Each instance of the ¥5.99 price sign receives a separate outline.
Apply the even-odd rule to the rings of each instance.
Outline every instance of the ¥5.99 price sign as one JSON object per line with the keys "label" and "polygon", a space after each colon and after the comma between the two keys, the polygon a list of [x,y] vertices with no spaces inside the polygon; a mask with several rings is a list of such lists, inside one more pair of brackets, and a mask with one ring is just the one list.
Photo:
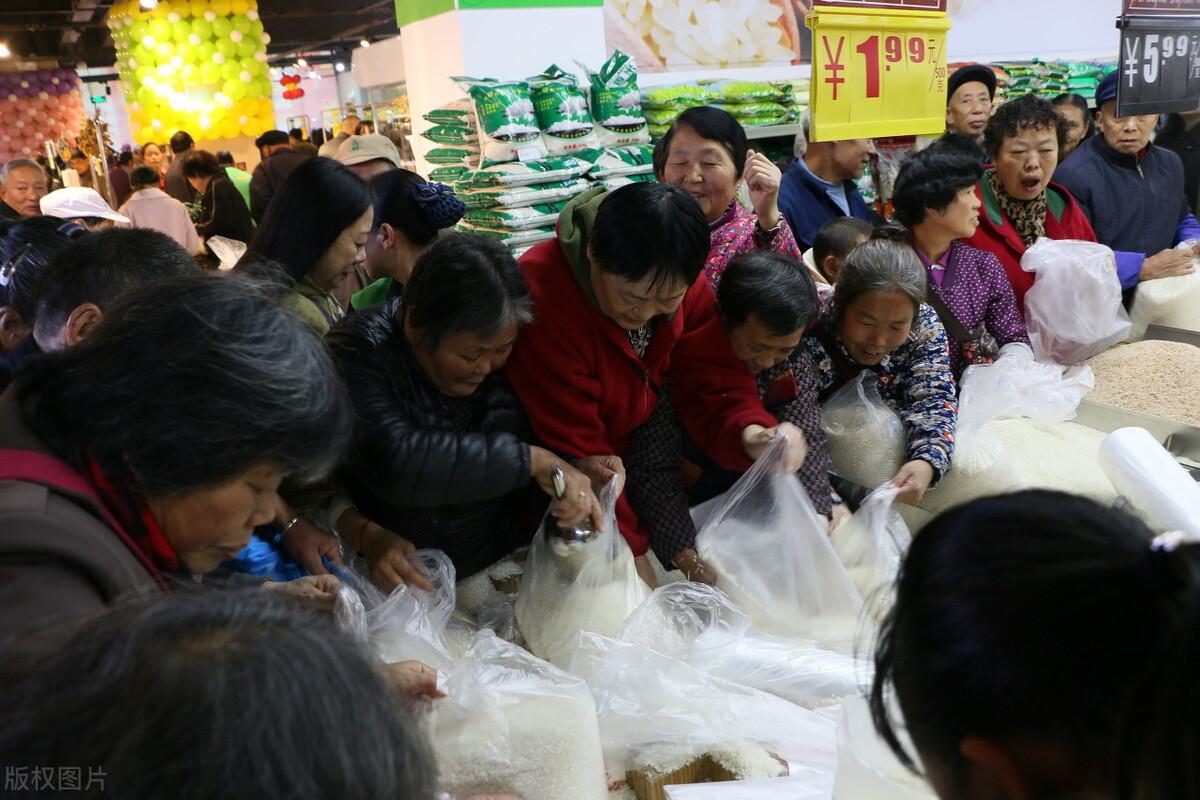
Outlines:
{"label": "\u00a55.99 price sign", "polygon": [[1120,74],[1118,85],[1118,115],[1125,116],[1191,111],[1200,106],[1200,19],[1192,17],[1174,19],[1125,17],[1122,22]]}
{"label": "\u00a55.99 price sign", "polygon": [[934,11],[901,11],[867,8],[816,7],[807,20],[814,33],[811,85],[812,140],[821,141],[919,134],[938,134],[944,130],[947,86],[946,39],[950,24],[946,14]]}

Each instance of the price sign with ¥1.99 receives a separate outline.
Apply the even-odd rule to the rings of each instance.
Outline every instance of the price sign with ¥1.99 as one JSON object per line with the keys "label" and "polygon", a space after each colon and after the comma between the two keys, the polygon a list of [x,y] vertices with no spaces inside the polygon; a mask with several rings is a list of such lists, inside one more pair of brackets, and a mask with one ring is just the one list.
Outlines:
{"label": "price sign with \u00a51.99", "polygon": [[811,92],[812,127],[809,135],[815,142],[921,134],[939,134],[944,130],[947,86],[946,39],[950,24],[945,12],[816,6],[807,21],[813,32]]}
{"label": "price sign with \u00a51.99", "polygon": [[1192,111],[1200,105],[1200,17],[1177,17],[1169,20],[1164,17],[1123,17],[1122,22],[1120,72],[1117,103],[1119,116],[1129,116]]}

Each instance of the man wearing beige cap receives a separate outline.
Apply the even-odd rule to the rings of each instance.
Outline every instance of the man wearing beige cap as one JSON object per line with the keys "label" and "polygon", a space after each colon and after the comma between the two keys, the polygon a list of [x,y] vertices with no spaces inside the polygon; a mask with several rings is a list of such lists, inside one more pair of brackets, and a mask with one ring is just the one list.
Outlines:
{"label": "man wearing beige cap", "polygon": [[95,189],[86,187],[69,187],[52,191],[40,199],[40,209],[42,214],[74,222],[93,232],[113,227],[118,223],[126,226],[130,221],[127,217],[114,211]]}
{"label": "man wearing beige cap", "polygon": [[394,143],[385,136],[377,134],[351,136],[342,143],[336,152],[336,159],[358,175],[366,182],[376,175],[402,166],[401,157]]}

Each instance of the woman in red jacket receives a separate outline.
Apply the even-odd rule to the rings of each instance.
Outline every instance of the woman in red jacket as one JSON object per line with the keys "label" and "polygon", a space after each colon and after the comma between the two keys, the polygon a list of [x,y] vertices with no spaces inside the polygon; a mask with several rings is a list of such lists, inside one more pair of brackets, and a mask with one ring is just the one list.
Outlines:
{"label": "woman in red jacket", "polygon": [[1004,104],[991,119],[985,134],[985,146],[995,166],[987,170],[976,189],[983,206],[977,231],[966,243],[971,246],[995,254],[1003,266],[1014,291],[1018,308],[1023,311],[1024,294],[1033,286],[1035,274],[1021,270],[1020,261],[1026,250],[1041,236],[1057,240],[1081,240],[1095,242],[1096,237],[1087,218],[1068,190],[1050,181],[1057,165],[1060,145],[1065,135],[1065,124],[1046,100],[1031,95]]}
{"label": "woman in red jacket", "polygon": [[[689,434],[723,468],[745,470],[776,434],[788,439],[786,471],[795,472],[806,457],[803,435],[793,424],[779,424],[762,406],[754,379],[733,355],[718,315],[711,285],[700,277],[709,251],[709,227],[697,202],[682,189],[662,184],[641,182],[610,192],[591,190],[570,203],[560,216],[557,239],[534,247],[521,261],[534,305],[534,322],[523,330],[507,366],[508,377],[530,416],[536,436],[547,449],[576,458],[624,455],[632,433],[650,417],[660,392],[668,387],[677,416]],[[623,495],[618,502],[618,523],[649,583],[654,583],[645,558],[649,537]],[[578,466],[600,482],[608,476],[591,458]],[[621,471],[616,459],[609,460],[614,471]]]}

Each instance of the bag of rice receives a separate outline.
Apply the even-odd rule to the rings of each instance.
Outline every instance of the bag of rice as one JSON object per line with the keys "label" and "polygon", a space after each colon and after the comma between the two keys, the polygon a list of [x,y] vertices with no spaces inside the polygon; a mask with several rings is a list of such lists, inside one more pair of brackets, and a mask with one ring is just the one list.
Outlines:
{"label": "bag of rice", "polygon": [[429,163],[444,165],[466,165],[478,161],[480,151],[476,148],[457,148],[441,147],[431,149],[426,153],[425,158]]}
{"label": "bag of rice", "polygon": [[687,83],[673,85],[659,86],[643,91],[642,96],[642,103],[644,108],[651,109],[655,108],[692,107],[707,105],[714,101],[716,95],[710,89],[696,84]]}
{"label": "bag of rice", "polygon": [[556,230],[552,227],[535,228],[517,231],[512,229],[475,226],[461,221],[456,227],[457,231],[494,239],[513,249],[520,247],[528,247],[556,238]]}
{"label": "bag of rice", "polygon": [[831,397],[822,408],[821,425],[828,438],[828,449],[835,473],[863,487],[877,487],[891,480],[907,460],[907,443],[904,425],[899,416],[880,396],[875,372],[865,369],[858,378],[849,382]]}
{"label": "bag of rice", "polygon": [[812,640],[844,653],[852,647],[862,601],[829,542],[826,520],[818,515],[795,475],[778,473],[784,452],[782,442],[773,444],[725,494],[696,509],[697,516],[704,519],[695,542],[698,553],[718,574],[717,586],[750,616],[755,628],[787,638]]}
{"label": "bag of rice", "polygon": [[903,557],[911,543],[911,534],[893,506],[900,489],[888,482],[876,489],[852,516],[835,530],[831,536],[834,548],[871,613],[878,620],[882,620],[890,610],[894,602],[893,585],[898,574]]}
{"label": "bag of rice", "polygon": [[613,146],[648,142],[650,138],[641,105],[641,94],[638,87],[636,65],[632,58],[619,50],[615,51],[596,74],[589,72],[592,114],[597,126],[598,143],[602,146]]}
{"label": "bag of rice", "polygon": [[501,82],[493,80],[460,77],[453,80],[467,90],[473,101],[481,143],[482,162],[484,166],[515,161],[528,161],[543,158],[548,154],[538,126],[528,83],[521,82]]}
{"label": "bag of rice", "polygon": [[490,208],[469,210],[464,217],[464,221],[470,225],[501,229],[526,230],[532,228],[550,226],[556,223],[565,203],[514,208]]}
{"label": "bag of rice", "polygon": [[474,128],[462,126],[436,125],[421,133],[422,137],[435,143],[452,145],[478,145],[478,137]]}
{"label": "bag of rice", "polygon": [[[1130,340],[1142,339],[1150,323],[1186,330],[1200,331],[1200,257],[1193,257],[1194,271],[1189,275],[1164,278],[1141,282],[1138,287],[1130,314],[1133,325]],[[1177,249],[1190,251],[1200,241],[1190,240],[1180,244]]]}
{"label": "bag of rice", "polygon": [[407,660],[418,660],[444,671],[453,667],[444,633],[456,605],[455,568],[449,557],[439,550],[417,550],[408,558],[429,577],[434,587],[433,593],[401,583],[381,604],[367,610],[366,619],[371,645],[386,664]]}
{"label": "bag of rice", "polygon": [[500,186],[522,186],[574,179],[588,174],[593,168],[593,161],[581,156],[595,151],[586,151],[575,156],[562,156],[521,163],[513,162],[489,166],[464,176],[455,186],[459,189],[467,189]]}
{"label": "bag of rice", "polygon": [[604,527],[595,537],[585,542],[568,543],[546,532],[541,525],[535,534],[518,595],[516,609],[519,626],[532,652],[559,665],[566,665],[579,631],[592,631],[611,637],[625,619],[648,597],[650,590],[637,572],[632,552],[617,528],[616,517],[617,487],[615,477],[600,495],[604,512]]}
{"label": "bag of rice", "polygon": [[435,125],[452,125],[466,127],[474,126],[473,108],[470,99],[464,98],[434,109],[422,116],[425,120]]}
{"label": "bag of rice", "polygon": [[620,176],[651,175],[653,171],[653,160],[654,148],[649,145],[631,145],[627,146],[607,148],[596,158],[588,176],[594,180],[601,180]]}
{"label": "bag of rice", "polygon": [[619,176],[607,178],[597,181],[591,185],[599,186],[611,191],[634,183],[649,182],[656,180],[652,174],[644,174],[640,175],[635,175]]}
{"label": "bag of rice", "polygon": [[[863,696],[848,697],[843,707],[837,734],[838,762],[832,798],[836,800],[936,800],[936,794],[927,782],[907,769],[897,758],[876,731],[867,701]],[[908,752],[914,752],[906,732],[901,731]]]}
{"label": "bag of rice", "polygon": [[764,102],[791,103],[792,87],[788,82],[767,82],[726,79],[702,83],[713,95],[713,102],[720,105]]}
{"label": "bag of rice", "polygon": [[453,183],[459,180],[465,175],[470,172],[470,168],[464,165],[457,165],[453,166],[445,166],[436,168],[430,171],[429,176],[429,180],[433,182],[449,183]]}
{"label": "bag of rice", "polygon": [[526,800],[608,800],[607,782],[595,704],[584,682],[549,665],[517,646],[498,639],[493,632],[483,630],[446,681],[446,698],[435,701],[426,723],[439,771],[439,789],[458,797],[482,795],[516,795]]}
{"label": "bag of rice", "polygon": [[718,104],[718,106],[732,115],[740,121],[745,119],[758,118],[763,118],[783,120],[790,114],[790,109],[782,104],[775,102],[748,102],[746,103]]}
{"label": "bag of rice", "polygon": [[665,126],[670,126],[675,120],[685,109],[679,108],[671,108],[669,109],[647,109],[645,112],[647,122],[652,126],[660,127]]}
{"label": "bag of rice", "polygon": [[501,207],[513,209],[544,204],[564,202],[591,188],[592,184],[583,177],[569,180],[513,187],[509,186],[479,188],[461,191],[457,195],[467,205],[468,209],[483,209]]}
{"label": "bag of rice", "polygon": [[530,78],[531,94],[538,123],[550,155],[562,155],[597,146],[598,142],[585,93],[579,86],[576,77],[553,64],[540,75]]}

